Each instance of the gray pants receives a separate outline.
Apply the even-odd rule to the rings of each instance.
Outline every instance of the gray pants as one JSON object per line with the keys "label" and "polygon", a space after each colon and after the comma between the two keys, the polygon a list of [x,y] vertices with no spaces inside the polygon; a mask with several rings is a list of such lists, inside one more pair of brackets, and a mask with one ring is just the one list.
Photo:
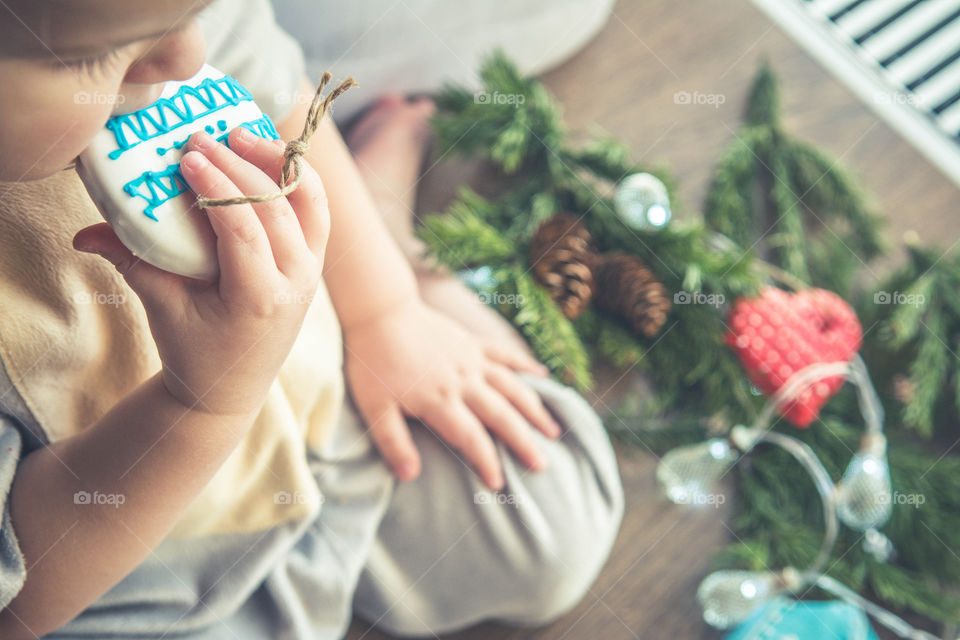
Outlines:
{"label": "gray pants", "polygon": [[[491,494],[467,465],[421,424],[412,424],[414,440],[422,456],[422,474],[413,482],[398,484],[377,453],[358,414],[348,405],[340,424],[310,465],[325,499],[318,517],[297,527],[289,547],[277,556],[276,543],[269,543],[270,558],[258,549],[274,530],[250,538],[210,540],[188,554],[173,546],[135,581],[94,615],[55,636],[60,640],[142,637],[199,640],[337,640],[346,633],[353,611],[393,635],[439,635],[488,619],[523,625],[542,625],[565,613],[584,596],[604,564],[618,530],[623,510],[623,497],[614,454],[599,418],[579,394],[551,380],[527,378],[565,430],[557,441],[536,435],[549,463],[544,472],[529,472],[498,444],[507,486],[501,493]],[[197,594],[191,589],[177,591],[180,584],[238,583],[244,560],[270,564],[266,577],[251,587],[238,609],[217,600],[212,587],[201,589],[203,601],[185,613],[176,606],[181,600],[191,603]],[[222,567],[191,564],[212,555],[223,554]],[[245,587],[233,584],[222,591],[233,593]]]}
{"label": "gray pants", "polygon": [[[530,472],[498,443],[506,481],[504,491],[495,494],[487,490],[467,464],[422,425],[413,425],[415,442],[423,457],[422,475],[414,481],[396,485],[371,445],[355,412],[348,408],[339,432],[331,440],[326,454],[336,454],[317,469],[326,501],[320,521],[327,535],[344,543],[340,579],[348,582],[355,570],[358,577],[351,604],[362,617],[395,635],[431,635],[452,631],[489,618],[525,625],[539,625],[553,620],[573,607],[587,592],[607,558],[622,518],[623,496],[614,454],[599,418],[578,393],[552,381],[528,378],[565,429],[559,440],[538,437],[549,466],[539,473]],[[337,607],[341,632],[349,622],[350,602],[344,601]],[[377,506],[361,514],[356,505]],[[340,593],[350,596],[349,585],[342,583]],[[349,540],[368,549],[350,548]]]}

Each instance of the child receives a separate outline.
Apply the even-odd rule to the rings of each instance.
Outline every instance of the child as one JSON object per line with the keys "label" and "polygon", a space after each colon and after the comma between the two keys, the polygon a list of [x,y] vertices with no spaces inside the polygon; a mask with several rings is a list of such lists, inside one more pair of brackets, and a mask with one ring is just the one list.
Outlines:
{"label": "child", "polygon": [[[219,282],[204,284],[167,274],[135,259],[100,218],[69,165],[111,114],[143,107],[157,97],[164,81],[191,77],[204,59],[204,39],[195,19],[205,4],[184,0],[63,0],[57,3],[7,0],[0,26],[0,206],[0,503],[0,638],[334,638],[342,636],[353,608],[377,624],[399,634],[437,634],[490,618],[535,625],[555,618],[582,598],[609,552],[623,507],[611,448],[595,415],[578,395],[542,377],[541,367],[488,322],[471,330],[426,303],[414,273],[386,231],[349,153],[328,121],[313,139],[301,187],[288,198],[254,206],[213,207],[206,212],[218,238]],[[271,81],[301,82],[292,43],[276,30],[265,2],[232,0],[214,5],[217,33],[231,34],[211,48],[211,61],[261,95]],[[212,198],[267,191],[277,179],[283,147],[232,131],[229,150],[201,134],[192,137],[181,170],[193,189]],[[305,104],[298,98],[276,124],[287,139],[302,126]],[[353,404],[342,408],[341,354]]]}

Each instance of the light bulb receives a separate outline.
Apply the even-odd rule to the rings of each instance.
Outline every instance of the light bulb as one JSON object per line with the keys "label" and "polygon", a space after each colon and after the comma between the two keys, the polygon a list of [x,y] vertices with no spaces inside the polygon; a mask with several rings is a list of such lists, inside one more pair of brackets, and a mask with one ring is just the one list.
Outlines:
{"label": "light bulb", "polygon": [[862,545],[864,551],[872,556],[879,562],[888,562],[896,553],[891,540],[885,535],[876,529],[870,528],[864,532],[864,537]]}
{"label": "light bulb", "polygon": [[492,268],[488,266],[481,266],[475,269],[464,269],[457,272],[457,275],[461,281],[476,292],[484,292],[493,290],[499,284]]}
{"label": "light bulb", "polygon": [[854,456],[837,486],[834,495],[837,506],[837,515],[849,527],[863,531],[881,526],[889,519],[892,509],[891,478],[886,457],[886,442],[884,436],[877,434],[868,434],[864,439],[861,448]]}
{"label": "light bulb", "polygon": [[672,217],[668,190],[661,180],[649,173],[638,173],[627,176],[617,185],[614,197],[614,206],[619,217],[632,229],[657,230],[667,225]]}
{"label": "light bulb", "polygon": [[710,625],[723,630],[743,621],[756,609],[772,597],[787,590],[781,575],[768,572],[730,571],[718,571],[707,576],[700,585],[697,591],[697,599],[703,611],[703,618]]}
{"label": "light bulb", "polygon": [[716,502],[713,492],[713,485],[738,459],[739,452],[724,438],[715,438],[698,444],[681,447],[669,451],[661,460],[657,470],[657,478],[670,500],[678,504],[690,504],[701,505],[712,504]]}

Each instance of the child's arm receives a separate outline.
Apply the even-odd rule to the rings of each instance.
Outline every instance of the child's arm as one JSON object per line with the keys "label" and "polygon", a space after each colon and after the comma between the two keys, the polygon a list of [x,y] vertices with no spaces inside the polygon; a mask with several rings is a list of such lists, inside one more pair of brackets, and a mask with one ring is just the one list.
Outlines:
{"label": "child's arm", "polygon": [[[293,343],[319,279],[328,226],[325,197],[318,177],[306,166],[300,186],[290,197],[269,203],[207,209],[217,240],[221,275],[217,283],[205,284],[165,273],[135,259],[105,224],[83,229],[74,240],[76,248],[99,253],[115,265],[144,304],[163,364],[162,371],[139,387],[87,430],[27,455],[21,462],[9,496],[13,523],[28,569],[23,589],[0,614],[0,638],[35,638],[62,626],[133,570],[159,543],[247,432]],[[230,139],[231,148],[244,153],[250,164],[208,136],[195,135],[180,168],[194,191],[216,198],[275,191],[283,147],[237,132]],[[75,504],[74,494],[81,491],[123,495],[123,504]]]}
{"label": "child's arm", "polygon": [[[352,394],[382,455],[401,479],[411,479],[419,474],[420,461],[403,414],[422,419],[451,446],[461,450],[489,487],[501,487],[503,482],[499,459],[489,432],[493,432],[533,469],[544,464],[529,424],[554,437],[560,430],[533,391],[514,374],[517,369],[543,375],[542,367],[526,354],[514,354],[501,345],[484,344],[447,317],[429,308],[420,298],[412,269],[387,231],[343,141],[331,121],[325,120],[314,138],[307,157],[325,182],[330,202],[331,234],[323,275],[344,331],[346,376]],[[295,137],[301,127],[310,100],[299,100],[298,107],[277,127],[283,137]]]}
{"label": "child's arm", "polygon": [[[93,426],[78,435],[32,453],[21,462],[10,495],[12,520],[28,571],[23,589],[0,615],[0,638],[38,638],[65,624],[125,576],[150,554],[238,443],[256,415],[222,416],[190,409],[168,391],[159,374],[137,388]],[[83,491],[122,496],[123,504],[75,504],[74,493]]]}

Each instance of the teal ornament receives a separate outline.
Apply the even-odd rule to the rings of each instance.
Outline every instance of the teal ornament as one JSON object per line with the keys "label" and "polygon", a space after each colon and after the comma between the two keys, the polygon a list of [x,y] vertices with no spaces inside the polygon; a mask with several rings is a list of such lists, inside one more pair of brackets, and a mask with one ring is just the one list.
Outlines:
{"label": "teal ornament", "polygon": [[821,639],[842,640],[878,640],[863,610],[843,601],[801,601],[783,596],[776,596],[768,601],[728,635],[724,640],[817,640]]}
{"label": "teal ornament", "polygon": [[664,183],[654,175],[647,173],[636,173],[628,176],[618,183],[613,199],[616,213],[629,227],[637,230],[656,231],[668,225],[672,216],[668,191]]}

